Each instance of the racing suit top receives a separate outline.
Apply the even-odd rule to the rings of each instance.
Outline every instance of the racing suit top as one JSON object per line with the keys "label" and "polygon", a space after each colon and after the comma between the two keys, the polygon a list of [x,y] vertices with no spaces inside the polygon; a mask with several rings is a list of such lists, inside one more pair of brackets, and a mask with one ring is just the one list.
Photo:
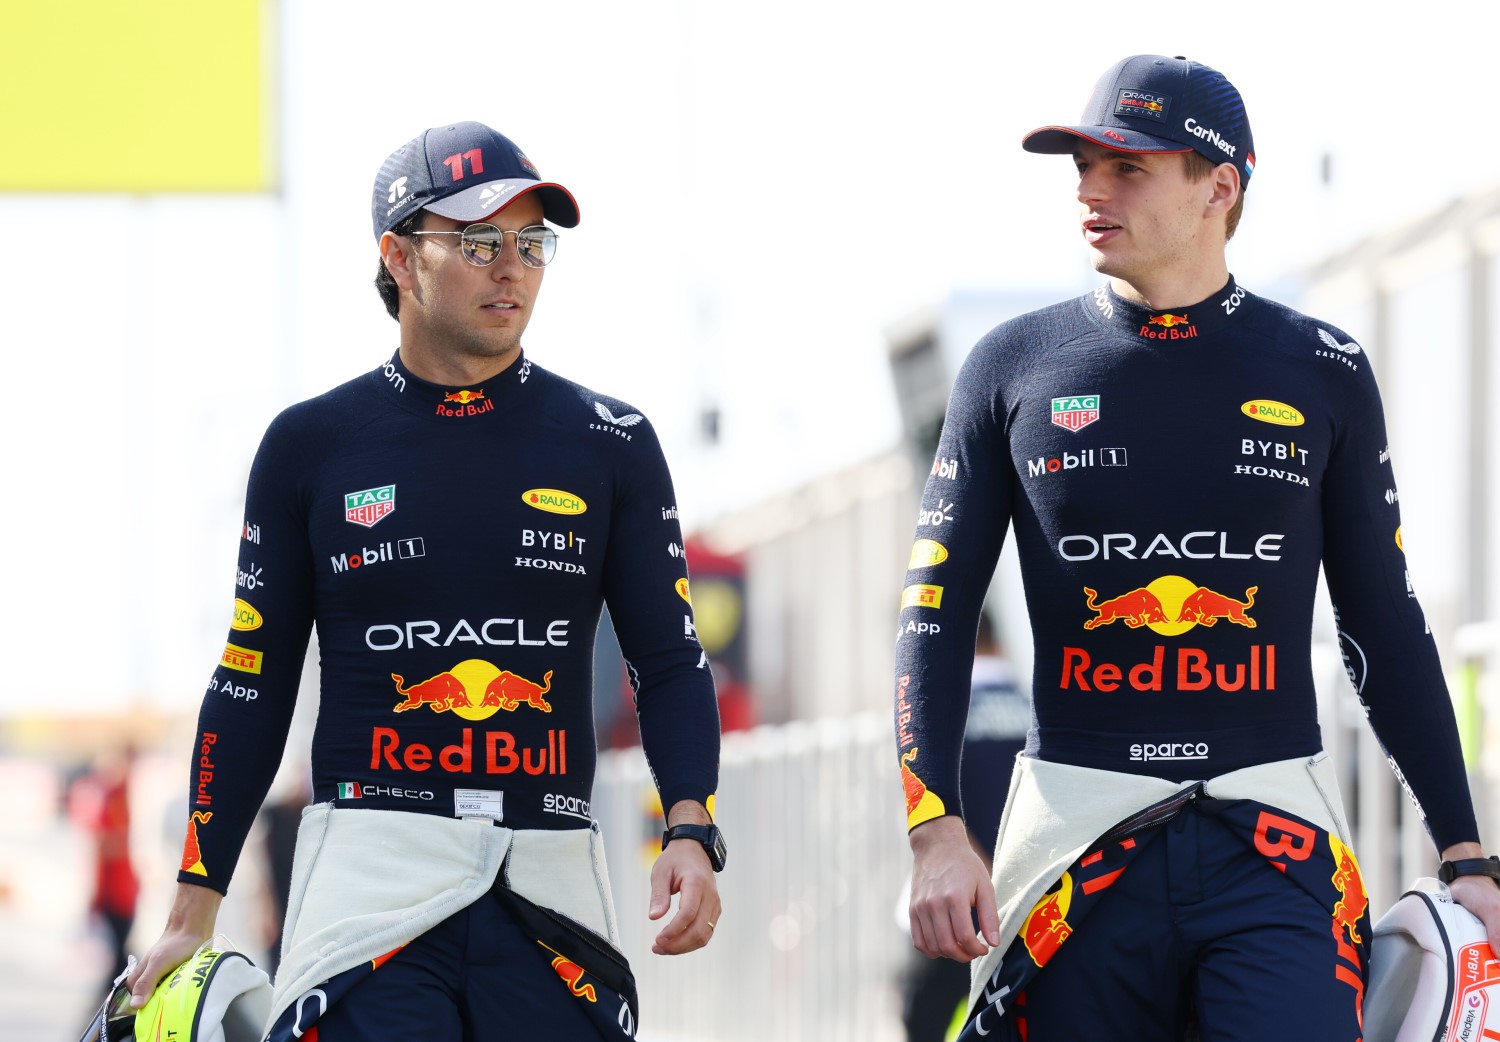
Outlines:
{"label": "racing suit top", "polygon": [[1454,721],[1433,640],[1410,585],[1380,400],[1367,355],[1344,332],[1245,291],[1233,281],[1201,304],[1155,312],[1123,299],[1109,287],[1001,324],[975,345],[955,383],[918,519],[897,637],[896,732],[910,827],[959,807],[959,762],[976,622],[1008,526],[1013,523],[1034,639],[1033,718],[1026,753],[1041,759],[1178,780],[1212,777],[1250,765],[1312,754],[1321,748],[1310,656],[1313,600],[1320,562],[1331,590],[1346,666],[1373,727],[1440,847],[1478,838]]}
{"label": "racing suit top", "polygon": [[665,807],[687,798],[711,806],[718,768],[718,719],[711,672],[697,638],[673,486],[651,423],[629,406],[557,376],[522,356],[499,375],[470,387],[440,387],[406,370],[398,354],[380,368],[281,413],[268,428],[250,472],[231,632],[202,704],[190,786],[190,817],[179,879],[226,891],[244,840],[281,760],[311,626],[317,625],[322,670],[320,709],[312,746],[314,802],[479,818],[522,829],[587,829],[595,758],[591,656],[602,605],[608,603],[634,689],[645,751]]}

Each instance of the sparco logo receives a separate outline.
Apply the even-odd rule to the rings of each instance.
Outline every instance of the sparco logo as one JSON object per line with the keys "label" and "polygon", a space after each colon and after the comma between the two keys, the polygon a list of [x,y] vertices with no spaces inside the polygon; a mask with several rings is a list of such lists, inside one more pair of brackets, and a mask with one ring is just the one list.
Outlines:
{"label": "sparco logo", "polygon": [[1148,743],[1131,744],[1130,749],[1130,760],[1137,761],[1178,760],[1202,760],[1208,757],[1209,748],[1206,742],[1187,742],[1181,743],[1169,742],[1160,744]]}
{"label": "sparco logo", "polygon": [[1235,155],[1236,147],[1225,140],[1214,130],[1198,123],[1194,117],[1188,117],[1184,124],[1185,130],[1199,138],[1210,142],[1231,157]]}
{"label": "sparco logo", "polygon": [[591,811],[589,801],[577,797],[560,794],[546,794],[543,799],[543,811],[547,813],[571,816],[587,821],[591,820]]}

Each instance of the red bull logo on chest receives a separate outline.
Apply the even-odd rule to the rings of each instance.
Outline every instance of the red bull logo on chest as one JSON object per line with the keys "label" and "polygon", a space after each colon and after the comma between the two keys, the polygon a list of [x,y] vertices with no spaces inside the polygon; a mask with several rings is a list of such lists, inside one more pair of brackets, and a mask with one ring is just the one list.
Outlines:
{"label": "red bull logo on chest", "polygon": [[523,705],[547,714],[553,709],[544,696],[549,692],[553,671],[547,670],[540,685],[509,670],[502,670],[486,660],[471,659],[464,661],[437,675],[408,685],[401,674],[391,674],[397,693],[404,698],[392,707],[398,713],[425,707],[436,713],[450,711],[466,720],[483,720],[500,711],[513,712]]}
{"label": "red bull logo on chest", "polygon": [[[1246,661],[1214,661],[1206,649],[1187,647],[1174,648],[1175,672],[1167,674],[1167,647],[1157,644],[1149,661],[1125,665],[1109,662],[1095,663],[1088,649],[1064,647],[1060,688],[1107,692],[1119,690],[1124,684],[1137,691],[1162,691],[1169,674],[1175,681],[1172,690],[1275,691],[1276,645],[1251,644]],[[1102,599],[1096,589],[1084,587],[1085,605],[1093,615],[1082,623],[1085,631],[1119,622],[1131,630],[1145,628],[1165,637],[1177,637],[1201,625],[1212,628],[1221,622],[1256,630],[1258,623],[1251,614],[1259,586],[1246,587],[1243,600],[1214,590],[1175,574],[1157,578],[1147,585]]]}
{"label": "red bull logo on chest", "polygon": [[1101,396],[1097,394],[1059,396],[1051,400],[1051,424],[1076,432],[1100,419]]}
{"label": "red bull logo on chest", "polygon": [[1177,636],[1199,625],[1212,627],[1222,620],[1252,629],[1258,625],[1250,613],[1258,586],[1247,587],[1243,601],[1218,592],[1176,575],[1161,576],[1145,586],[1101,601],[1094,589],[1085,586],[1086,606],[1096,614],[1082,624],[1086,630],[1120,621],[1132,629],[1144,626],[1164,636]]}

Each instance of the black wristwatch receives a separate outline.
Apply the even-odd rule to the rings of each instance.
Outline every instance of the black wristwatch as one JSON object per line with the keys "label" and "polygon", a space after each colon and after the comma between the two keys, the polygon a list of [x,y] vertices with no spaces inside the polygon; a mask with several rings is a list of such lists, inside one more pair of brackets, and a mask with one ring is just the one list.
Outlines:
{"label": "black wristwatch", "polygon": [[708,856],[714,872],[721,872],[725,866],[727,855],[727,849],[722,833],[716,825],[677,824],[663,832],[662,843],[663,850],[672,840],[683,839],[690,839],[702,844]]}
{"label": "black wristwatch", "polygon": [[1444,884],[1449,884],[1457,877],[1467,875],[1482,875],[1490,878],[1500,885],[1500,858],[1492,856],[1489,857],[1460,859],[1455,861],[1442,861],[1439,867],[1438,876]]}

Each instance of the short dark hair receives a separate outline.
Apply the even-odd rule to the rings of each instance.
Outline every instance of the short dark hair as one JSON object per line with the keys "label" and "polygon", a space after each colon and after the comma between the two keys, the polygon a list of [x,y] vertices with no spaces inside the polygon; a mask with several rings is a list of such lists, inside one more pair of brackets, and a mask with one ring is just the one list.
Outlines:
{"label": "short dark hair", "polygon": [[[399,322],[399,289],[382,258],[378,260],[378,269],[374,284],[390,316]],[[392,234],[405,237],[422,228],[424,211],[419,209],[400,221],[390,229]]]}
{"label": "short dark hair", "polygon": [[[1190,181],[1198,182],[1208,179],[1219,165],[1197,151],[1189,151],[1183,154],[1186,172]],[[1241,179],[1239,195],[1226,217],[1226,227],[1225,242],[1229,241],[1235,233],[1242,214],[1245,190],[1245,180]]]}

